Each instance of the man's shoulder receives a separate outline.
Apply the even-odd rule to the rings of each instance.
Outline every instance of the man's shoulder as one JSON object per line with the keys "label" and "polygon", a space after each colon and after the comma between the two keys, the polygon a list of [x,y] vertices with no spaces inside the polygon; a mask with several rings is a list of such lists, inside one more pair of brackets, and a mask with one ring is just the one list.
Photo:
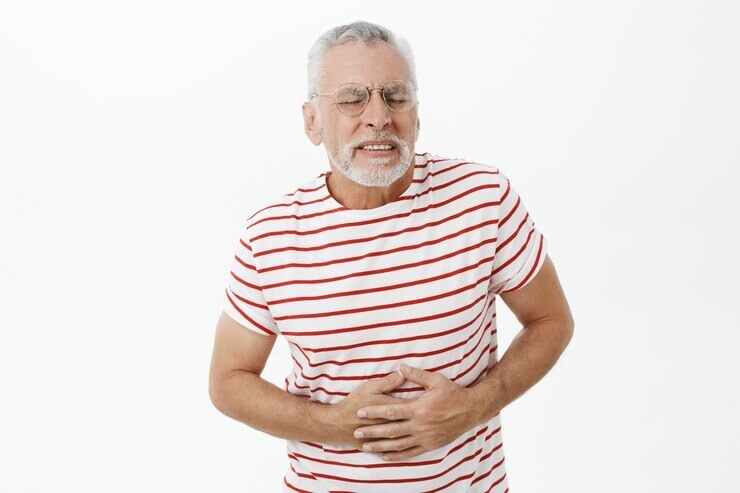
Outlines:
{"label": "man's shoulder", "polygon": [[445,181],[463,179],[490,180],[495,183],[499,183],[500,178],[504,176],[499,167],[492,164],[461,157],[444,157],[439,155],[427,153],[428,159],[428,163],[432,165],[434,174],[441,174],[445,175]]}
{"label": "man's shoulder", "polygon": [[288,219],[295,219],[301,211],[321,203],[325,199],[327,194],[325,176],[327,172],[322,172],[318,176],[305,180],[290,192],[278,196],[264,203],[247,218],[247,228],[255,232],[264,228],[263,224],[269,223],[273,226],[277,225],[280,221]]}

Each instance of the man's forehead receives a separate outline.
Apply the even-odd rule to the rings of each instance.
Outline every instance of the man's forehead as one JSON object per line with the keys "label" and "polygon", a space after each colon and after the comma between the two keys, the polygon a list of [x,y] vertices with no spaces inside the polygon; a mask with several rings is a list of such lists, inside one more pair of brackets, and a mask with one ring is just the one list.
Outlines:
{"label": "man's forehead", "polygon": [[409,79],[409,72],[405,61],[396,49],[387,43],[380,41],[375,43],[358,45],[352,42],[334,46],[327,51],[324,58],[324,66],[326,86],[330,89],[339,85],[350,82],[354,82],[372,85],[381,84],[389,80]]}

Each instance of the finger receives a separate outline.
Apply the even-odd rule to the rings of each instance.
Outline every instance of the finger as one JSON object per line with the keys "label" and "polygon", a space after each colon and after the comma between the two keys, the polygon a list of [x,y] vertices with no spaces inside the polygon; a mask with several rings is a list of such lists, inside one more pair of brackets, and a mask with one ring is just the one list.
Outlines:
{"label": "finger", "polygon": [[377,453],[382,452],[400,452],[413,447],[417,445],[412,436],[405,436],[397,439],[379,440],[366,443],[362,446],[363,451],[368,452],[373,452]]}
{"label": "finger", "polygon": [[394,421],[357,428],[354,433],[354,437],[359,439],[382,438],[396,438],[408,435],[410,435],[412,430],[410,428],[409,421]]}
{"label": "finger", "polygon": [[397,460],[401,460],[406,459],[417,456],[422,454],[427,451],[422,447],[417,445],[408,449],[398,452],[390,452],[381,454],[381,459],[388,461]]}
{"label": "finger", "polygon": [[380,394],[394,390],[404,382],[405,378],[399,371],[395,371],[388,374],[384,377],[368,381],[364,385],[368,386],[371,392]]}
{"label": "finger", "polygon": [[361,418],[395,420],[410,419],[413,415],[413,408],[411,403],[405,402],[404,403],[383,405],[367,406],[361,408],[357,410],[357,416]]}
{"label": "finger", "polygon": [[402,363],[400,369],[404,378],[421,385],[428,389],[432,388],[438,381],[440,375],[434,372],[430,372],[419,368],[411,367]]}

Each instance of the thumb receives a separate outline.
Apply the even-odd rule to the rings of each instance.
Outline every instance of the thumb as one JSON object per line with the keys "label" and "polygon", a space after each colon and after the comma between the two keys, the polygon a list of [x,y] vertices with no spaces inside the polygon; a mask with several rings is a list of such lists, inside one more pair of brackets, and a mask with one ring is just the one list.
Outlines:
{"label": "thumb", "polygon": [[435,380],[435,373],[418,368],[411,367],[402,363],[400,369],[405,378],[415,383],[420,384],[427,389],[429,389],[434,386]]}

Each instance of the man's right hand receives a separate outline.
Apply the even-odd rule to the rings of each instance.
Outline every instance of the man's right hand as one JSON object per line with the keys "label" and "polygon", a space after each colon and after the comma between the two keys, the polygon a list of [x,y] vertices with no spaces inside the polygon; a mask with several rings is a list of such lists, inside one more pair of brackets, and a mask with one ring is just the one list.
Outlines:
{"label": "man's right hand", "polygon": [[397,370],[383,377],[367,381],[356,388],[340,402],[332,406],[333,414],[337,428],[337,434],[335,442],[340,445],[349,446],[361,451],[362,445],[368,441],[353,437],[355,429],[364,426],[389,422],[387,419],[375,419],[359,418],[356,411],[364,406],[375,405],[381,405],[408,402],[408,399],[396,398],[385,394],[394,390],[405,382],[405,377]]}

